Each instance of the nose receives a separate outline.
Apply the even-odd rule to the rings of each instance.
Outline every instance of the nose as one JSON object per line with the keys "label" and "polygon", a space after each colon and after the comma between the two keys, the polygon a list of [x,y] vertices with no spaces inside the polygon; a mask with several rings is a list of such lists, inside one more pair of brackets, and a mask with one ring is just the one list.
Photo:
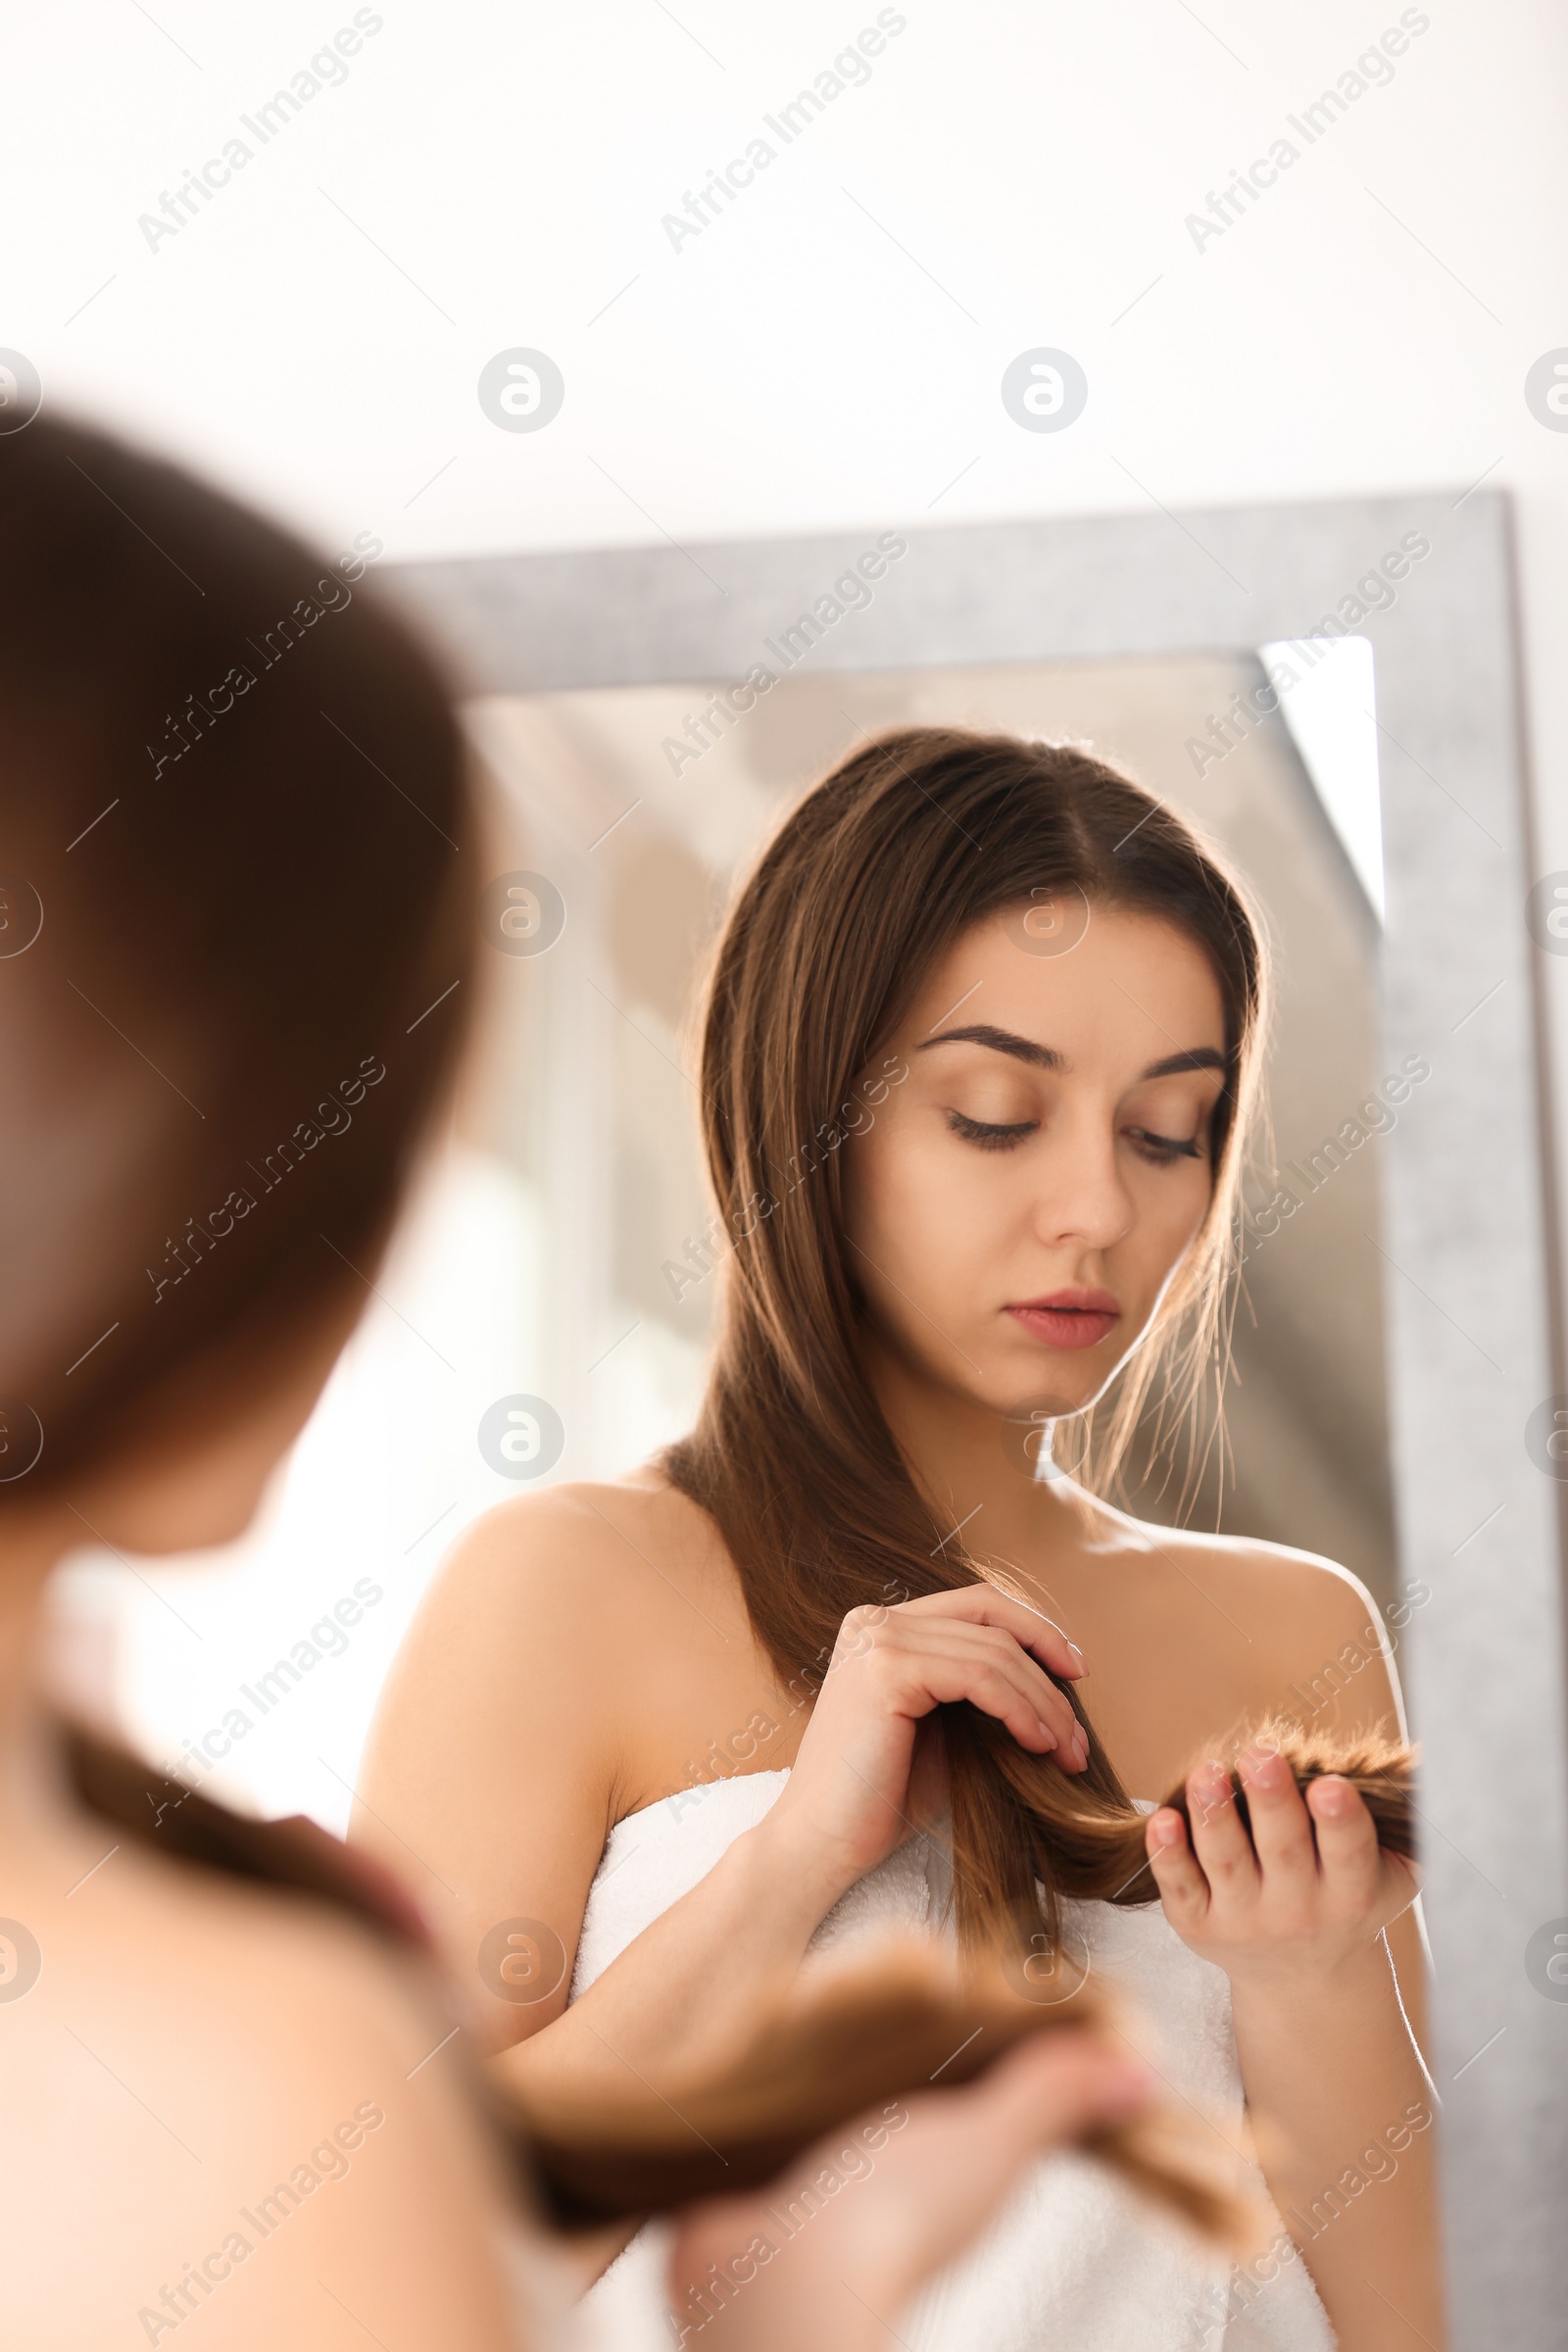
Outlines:
{"label": "nose", "polygon": [[1036,1211],[1037,1232],[1051,1246],[1072,1245],[1104,1251],[1125,1237],[1133,1222],[1134,1204],[1122,1175],[1112,1122],[1108,1117],[1069,1116],[1058,1131],[1055,1150],[1049,1154]]}

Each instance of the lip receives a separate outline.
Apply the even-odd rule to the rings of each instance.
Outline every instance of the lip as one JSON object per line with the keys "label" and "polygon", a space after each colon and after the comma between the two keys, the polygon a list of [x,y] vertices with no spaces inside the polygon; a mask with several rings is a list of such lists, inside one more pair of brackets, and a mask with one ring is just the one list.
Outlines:
{"label": "lip", "polygon": [[1119,1303],[1107,1291],[1069,1287],[1031,1300],[1009,1303],[1004,1310],[1035,1338],[1055,1349],[1080,1350],[1092,1348],[1104,1340],[1120,1319]]}

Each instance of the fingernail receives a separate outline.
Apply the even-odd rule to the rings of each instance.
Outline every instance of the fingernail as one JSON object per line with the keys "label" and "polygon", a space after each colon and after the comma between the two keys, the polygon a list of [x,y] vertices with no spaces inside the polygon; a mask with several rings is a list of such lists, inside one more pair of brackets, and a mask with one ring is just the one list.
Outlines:
{"label": "fingernail", "polygon": [[1079,1667],[1080,1671],[1084,1670],[1085,1663],[1084,1654],[1076,1643],[1068,1640],[1067,1648]]}
{"label": "fingernail", "polygon": [[1147,1835],[1153,1844],[1161,1848],[1168,1848],[1181,1842],[1183,1832],[1181,1818],[1173,1809],[1163,1809],[1150,1818]]}
{"label": "fingernail", "polygon": [[1345,1816],[1353,1810],[1357,1796],[1350,1783],[1339,1776],[1322,1776],[1316,1784],[1319,1791],[1317,1809],[1332,1816]]}

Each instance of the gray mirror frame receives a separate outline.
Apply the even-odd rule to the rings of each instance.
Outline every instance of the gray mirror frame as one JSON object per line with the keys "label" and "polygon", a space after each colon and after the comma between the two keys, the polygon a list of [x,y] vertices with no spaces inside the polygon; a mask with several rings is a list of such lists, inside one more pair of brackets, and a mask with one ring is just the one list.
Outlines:
{"label": "gray mirror frame", "polygon": [[[1431,542],[1388,605],[1354,625],[1374,643],[1389,906],[1381,989],[1385,1067],[1416,1053],[1433,1067],[1381,1148],[1394,1464],[1403,1578],[1432,1588],[1399,1639],[1413,1724],[1425,1746],[1422,1812],[1453,2345],[1568,2343],[1568,2014],[1530,1940],[1568,1927],[1568,1805],[1559,1490],[1526,1453],[1526,1421],[1568,1383],[1557,1368],[1558,1300],[1537,982],[1525,905],[1532,882],[1509,509],[1503,496],[1476,491],[1193,514],[975,524],[913,531],[865,605],[823,633],[802,664],[806,672],[1171,655],[1311,636],[1408,532]],[[790,625],[876,540],[870,528],[809,539],[471,559],[389,566],[380,576],[446,644],[475,694],[739,678]]]}

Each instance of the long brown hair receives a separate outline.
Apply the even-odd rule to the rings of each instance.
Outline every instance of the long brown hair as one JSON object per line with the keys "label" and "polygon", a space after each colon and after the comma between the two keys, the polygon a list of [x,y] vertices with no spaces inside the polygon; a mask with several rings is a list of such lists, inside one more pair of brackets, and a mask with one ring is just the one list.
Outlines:
{"label": "long brown hair", "polygon": [[296,1335],[370,1276],[417,1144],[452,1064],[465,1016],[474,888],[469,794],[450,689],[435,662],[366,586],[364,552],[330,561],[178,469],[82,427],[42,418],[0,442],[6,560],[0,570],[0,1503],[24,1502],[126,1444],[156,1442],[264,1383]]}
{"label": "long brown hair", "polygon": [[[852,1092],[877,1062],[930,966],[970,927],[999,910],[1097,903],[1152,912],[1184,930],[1207,955],[1222,993],[1227,1069],[1213,1123],[1213,1189],[1206,1220],[1163,1302],[1160,1324],[1124,1371],[1086,1466],[1096,1486],[1111,1477],[1157,1370],[1176,1351],[1200,1370],[1212,1353],[1234,1247],[1239,1168],[1257,1087],[1266,986],[1262,941],[1241,886],[1179,815],[1085,750],[944,728],[908,728],[869,743],[807,795],[779,828],[734,906],[711,967],[701,1067],[707,1161],[719,1212],[731,1240],[715,1361],[697,1427],[664,1457],[673,1482],[712,1516],[736,1563],[753,1626],[787,1688],[811,1694],[849,1611],[973,1584],[981,1572],[927,1508],[866,1382],[858,1346],[861,1299],[844,1241],[840,1146],[857,1122]],[[1091,1822],[1132,1810],[1098,1741],[1086,1774],[1072,1781],[1022,1751],[991,1718],[964,1704],[941,1710],[951,1788],[956,1919],[967,1941],[1038,1913],[1034,1887],[1043,1883],[1052,1925],[1058,1895],[1102,1891],[1084,1881],[1085,1853],[1102,1844]]]}

